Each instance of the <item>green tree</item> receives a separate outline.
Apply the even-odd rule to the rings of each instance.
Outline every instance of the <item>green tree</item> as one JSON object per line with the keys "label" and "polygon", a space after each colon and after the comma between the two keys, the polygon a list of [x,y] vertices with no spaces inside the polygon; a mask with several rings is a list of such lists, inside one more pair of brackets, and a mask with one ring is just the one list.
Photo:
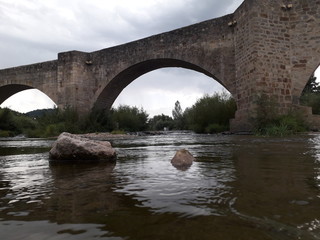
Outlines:
{"label": "green tree", "polygon": [[14,122],[14,118],[13,114],[11,110],[7,108],[3,108],[5,109],[1,109],[0,114],[0,130],[2,130],[14,132],[18,132],[17,126],[16,126]]}
{"label": "green tree", "polygon": [[132,131],[142,131],[147,129],[147,125],[148,115],[143,109],[139,109],[136,107],[132,107],[125,105],[121,105],[116,109],[112,109],[111,118],[115,126],[116,131],[117,130]]}
{"label": "green tree", "polygon": [[20,134],[25,133],[25,129],[35,129],[37,124],[37,122],[33,119],[25,115],[11,110],[7,108],[1,109],[0,107],[0,135],[3,136],[14,136]]}
{"label": "green tree", "polygon": [[183,116],[183,112],[179,101],[176,101],[175,104],[175,106],[173,110],[172,111],[173,119],[175,120],[181,118]]}
{"label": "green tree", "polygon": [[310,93],[320,93],[320,83],[316,81],[317,79],[313,73],[312,75],[309,79],[302,93],[302,95],[304,95]]}
{"label": "green tree", "polygon": [[184,113],[182,109],[179,101],[176,101],[175,104],[173,111],[172,109],[172,114],[174,122],[174,128],[180,130],[184,129],[185,127],[185,118]]}
{"label": "green tree", "polygon": [[93,109],[90,113],[90,114],[81,119],[81,124],[80,128],[82,131],[91,132],[108,132],[113,130],[115,126],[111,119],[112,111],[108,111],[104,109],[100,110],[101,109]]}
{"label": "green tree", "polygon": [[308,106],[312,108],[312,113],[315,114],[320,114],[320,83],[316,81],[317,79],[313,74],[310,78],[302,93],[300,100],[300,103],[303,105]]}
{"label": "green tree", "polygon": [[164,130],[164,128],[168,128],[166,129],[171,130],[173,129],[175,124],[173,119],[169,116],[162,114],[160,115],[156,115],[148,121],[149,128],[150,130],[154,130],[158,131],[160,130]]}
{"label": "green tree", "polygon": [[187,125],[188,129],[192,130],[199,133],[212,133],[225,131],[229,129],[229,120],[234,117],[236,109],[236,104],[233,98],[229,95],[225,93],[221,94],[217,93],[212,96],[206,95],[200,99],[190,108],[186,109],[185,114],[187,121]]}

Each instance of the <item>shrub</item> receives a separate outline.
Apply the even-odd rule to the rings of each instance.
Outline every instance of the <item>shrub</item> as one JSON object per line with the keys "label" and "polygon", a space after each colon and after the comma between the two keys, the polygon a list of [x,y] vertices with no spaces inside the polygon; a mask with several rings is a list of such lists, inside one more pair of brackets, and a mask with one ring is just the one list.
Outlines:
{"label": "shrub", "polygon": [[302,105],[308,106],[312,108],[312,113],[315,114],[320,114],[320,93],[318,92],[316,93],[307,93],[303,95],[300,99],[300,101]]}
{"label": "shrub", "polygon": [[255,125],[255,129],[254,131],[257,135],[272,136],[282,136],[294,134],[301,132],[306,131],[307,128],[303,119],[301,115],[297,112],[292,110],[287,114],[279,114],[277,111],[277,106],[274,100],[266,95],[261,96],[257,97],[257,102],[256,115],[253,121]]}
{"label": "shrub", "polygon": [[14,135],[14,133],[10,131],[2,130],[0,130],[0,137],[13,137]]}
{"label": "shrub", "polygon": [[120,105],[117,109],[112,109],[111,114],[111,119],[114,124],[116,130],[133,131],[142,131],[147,129],[148,114],[142,109],[143,108],[139,109],[136,107],[132,107],[124,105]]}
{"label": "shrub", "polygon": [[148,123],[150,131],[151,130],[155,130],[157,131],[162,130],[165,128],[172,130],[175,126],[175,121],[169,116],[162,114],[161,115],[157,115],[150,119],[149,119]]}
{"label": "shrub", "polygon": [[212,123],[214,124],[211,124],[205,128],[205,133],[211,133],[209,134],[223,132],[228,130],[228,126],[224,125],[219,125],[221,124]]}
{"label": "shrub", "polygon": [[186,116],[188,129],[192,130],[198,133],[215,132],[219,132],[227,130],[229,127],[229,120],[234,117],[236,109],[236,104],[233,98],[229,95],[224,93],[220,94],[217,93],[212,96],[206,95],[197,101],[192,107],[185,110],[185,114]]}
{"label": "shrub", "polygon": [[285,136],[291,134],[291,131],[288,131],[288,129],[286,125],[270,125],[265,128],[263,134],[261,135],[268,136],[278,136],[280,137]]}

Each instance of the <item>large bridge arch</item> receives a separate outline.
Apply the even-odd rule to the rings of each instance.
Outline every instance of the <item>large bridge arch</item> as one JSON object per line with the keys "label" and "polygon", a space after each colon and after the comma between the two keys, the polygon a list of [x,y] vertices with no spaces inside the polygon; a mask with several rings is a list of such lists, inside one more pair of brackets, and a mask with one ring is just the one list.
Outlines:
{"label": "large bridge arch", "polygon": [[235,94],[234,90],[234,86],[230,84],[231,82],[221,80],[207,70],[195,64],[181,60],[176,59],[172,58],[163,58],[161,59],[152,59],[141,62],[127,68],[117,74],[112,80],[107,82],[99,93],[95,97],[96,100],[94,106],[95,109],[110,109],[112,105],[116,99],[125,88],[131,83],[141,76],[149,72],[163,68],[167,68],[172,67],[182,68],[192,70],[201,73],[205,74],[213,80],[218,82],[229,91],[232,95]]}

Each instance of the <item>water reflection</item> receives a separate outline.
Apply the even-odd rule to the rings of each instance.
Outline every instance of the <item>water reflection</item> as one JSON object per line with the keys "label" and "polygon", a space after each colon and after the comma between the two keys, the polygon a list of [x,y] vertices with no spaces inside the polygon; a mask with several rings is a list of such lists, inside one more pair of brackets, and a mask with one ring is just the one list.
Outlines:
{"label": "water reflection", "polygon": [[[235,187],[238,191],[238,196],[234,207],[241,213],[247,216],[252,216],[254,222],[267,220],[270,226],[276,227],[276,229],[285,229],[287,237],[292,236],[307,235],[304,239],[313,239],[313,234],[320,236],[318,232],[310,234],[303,231],[295,232],[297,226],[309,219],[313,219],[318,217],[318,213],[319,199],[316,193],[318,189],[311,187],[315,172],[315,165],[314,159],[310,151],[309,137],[303,136],[284,139],[274,138],[276,139],[254,139],[247,141],[247,145],[241,145],[235,152],[235,161],[237,172],[237,176],[239,180],[234,182]],[[308,229],[300,228],[304,230]]]}
{"label": "water reflection", "polygon": [[118,203],[118,199],[112,192],[111,186],[113,186],[114,182],[112,175],[112,171],[115,167],[115,163],[103,163],[92,166],[86,164],[76,165],[72,164],[62,165],[55,165],[50,167],[54,181],[53,182],[53,190],[52,195],[46,203],[46,210],[51,213],[55,222],[70,223],[78,223],[97,217],[97,215],[105,215],[117,208]]}
{"label": "water reflection", "polygon": [[[233,136],[220,136],[180,134],[170,134],[159,138],[159,136],[112,140],[118,154],[117,164],[87,165],[72,164],[62,165],[49,165],[46,149],[53,141],[1,141],[0,156],[0,224],[1,239],[95,239],[209,239],[213,236],[218,239],[320,239],[319,219],[320,205],[319,181],[320,171],[320,137],[316,135],[279,139]],[[184,147],[193,154],[197,161],[186,171],[180,171],[174,168],[170,162],[176,151]],[[37,153],[24,154],[2,151],[4,149],[16,147],[20,144],[25,148],[33,148]]]}
{"label": "water reflection", "polygon": [[[178,137],[174,135],[165,138],[149,137],[149,145],[141,147],[139,142],[136,146],[131,146],[130,149],[126,148],[126,153],[122,155],[120,150],[119,159],[119,163],[115,171],[116,174],[120,179],[115,191],[129,195],[140,202],[139,206],[148,208],[155,213],[178,213],[182,216],[187,217],[193,217],[199,215],[224,215],[228,206],[228,202],[232,197],[230,192],[230,188],[227,184],[233,180],[233,164],[231,159],[218,161],[220,152],[218,149],[220,144],[213,145],[204,145],[206,138],[202,138],[197,135],[181,135],[177,138],[181,140],[174,145],[170,144],[166,145],[167,142],[171,143]],[[186,171],[180,171],[174,168],[169,162],[179,148],[187,148],[198,160]],[[204,159],[205,157],[199,154],[199,150],[204,152],[208,155],[215,155],[214,162]],[[135,159],[126,159],[127,154],[137,156]]]}

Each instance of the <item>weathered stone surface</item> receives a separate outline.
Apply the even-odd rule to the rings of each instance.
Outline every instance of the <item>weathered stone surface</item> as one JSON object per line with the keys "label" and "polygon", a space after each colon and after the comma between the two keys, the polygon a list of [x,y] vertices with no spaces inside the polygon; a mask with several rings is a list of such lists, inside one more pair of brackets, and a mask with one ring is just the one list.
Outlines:
{"label": "weathered stone surface", "polygon": [[178,150],[175,155],[171,161],[172,165],[177,168],[179,169],[183,169],[188,168],[193,164],[193,162],[195,159],[191,153],[188,150],[184,149],[180,149],[182,150]]}
{"label": "weathered stone surface", "polygon": [[87,161],[102,160],[115,161],[116,153],[109,142],[105,141],[100,141],[92,140],[82,137],[68,133],[62,133],[54,144],[52,148],[49,153],[49,158],[52,160],[63,160],[70,161],[74,160],[81,161]]}

